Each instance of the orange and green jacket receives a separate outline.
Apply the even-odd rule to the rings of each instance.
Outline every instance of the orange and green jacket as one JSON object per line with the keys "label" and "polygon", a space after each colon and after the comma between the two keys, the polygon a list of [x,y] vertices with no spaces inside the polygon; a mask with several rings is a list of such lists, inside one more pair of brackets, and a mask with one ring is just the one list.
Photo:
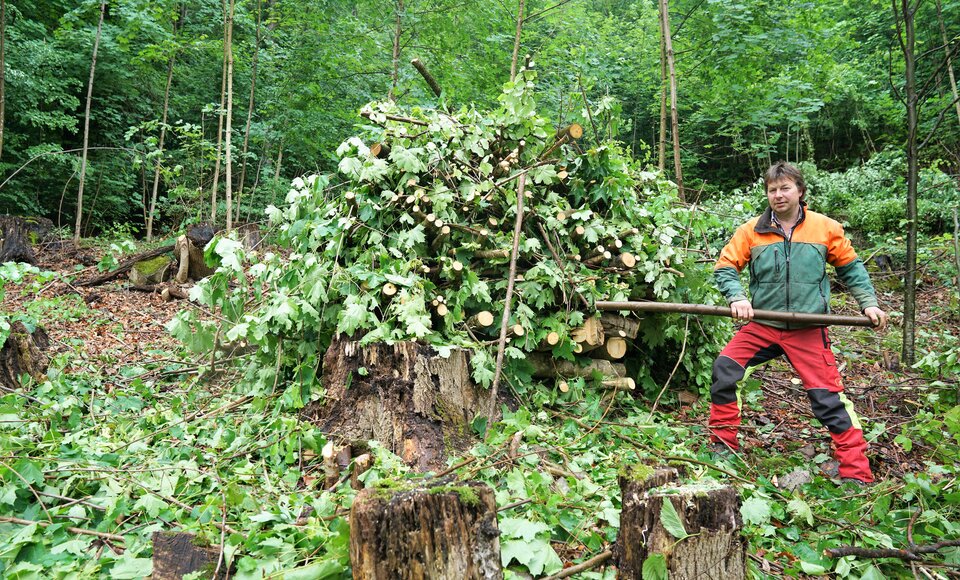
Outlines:
{"label": "orange and green jacket", "polygon": [[[826,270],[826,264],[834,265],[839,278],[848,288],[862,310],[879,304],[863,262],[858,258],[840,223],[823,215],[804,209],[799,222],[789,236],[772,223],[771,211],[768,207],[763,214],[740,226],[730,241],[723,249],[714,270],[715,281],[729,303],[749,299],[740,281],[739,274],[744,267],[749,267],[749,288],[753,308],[780,311],[821,314],[830,313],[830,283]],[[767,325],[782,328],[791,328],[799,325],[768,321],[762,321]]]}

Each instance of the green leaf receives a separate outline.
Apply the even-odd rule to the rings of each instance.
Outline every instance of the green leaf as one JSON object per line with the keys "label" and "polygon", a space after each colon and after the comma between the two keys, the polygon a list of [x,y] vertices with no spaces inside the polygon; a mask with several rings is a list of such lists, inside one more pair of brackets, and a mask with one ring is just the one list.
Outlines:
{"label": "green leaf", "polygon": [[746,500],[741,507],[741,515],[745,524],[764,525],[770,522],[771,514],[771,508],[769,500],[755,496]]}
{"label": "green leaf", "polygon": [[128,556],[129,551],[119,558],[110,570],[110,577],[117,580],[129,580],[145,578],[151,575],[153,571],[153,566],[151,558],[137,558],[132,556]]}
{"label": "green leaf", "polygon": [[345,574],[347,570],[343,565],[338,562],[329,560],[324,560],[284,572],[282,576],[283,580],[323,580],[327,578],[339,577]]}
{"label": "green leaf", "polygon": [[520,518],[504,518],[498,525],[500,531],[503,536],[531,541],[535,539],[537,535],[545,532],[549,532],[550,527],[542,522],[536,522]]}
{"label": "green leaf", "polygon": [[679,540],[684,538],[688,535],[681,519],[674,506],[672,501],[668,497],[664,497],[663,500],[660,515],[660,520],[665,529],[675,538]]}
{"label": "green leaf", "polygon": [[562,569],[563,564],[559,557],[553,549],[548,540],[544,539],[537,539],[530,541],[515,539],[508,539],[501,542],[501,560],[504,567],[514,560],[526,567],[532,576],[551,575]]}
{"label": "green leaf", "polygon": [[650,580],[668,580],[668,570],[666,558],[662,553],[656,553],[649,556],[644,561],[642,566],[641,577]]}
{"label": "green leaf", "polygon": [[[16,463],[13,468],[25,481],[32,485],[36,485],[42,483],[44,479],[43,473],[38,466],[38,464],[27,459],[22,459]],[[15,480],[20,481],[20,477]]]}
{"label": "green leaf", "polygon": [[813,515],[810,506],[803,499],[795,498],[788,502],[787,509],[792,515],[807,522],[808,525],[813,525],[814,521]]}
{"label": "green leaf", "polygon": [[805,561],[801,561],[800,566],[804,573],[812,575],[824,575],[827,571],[823,565],[812,563]]}

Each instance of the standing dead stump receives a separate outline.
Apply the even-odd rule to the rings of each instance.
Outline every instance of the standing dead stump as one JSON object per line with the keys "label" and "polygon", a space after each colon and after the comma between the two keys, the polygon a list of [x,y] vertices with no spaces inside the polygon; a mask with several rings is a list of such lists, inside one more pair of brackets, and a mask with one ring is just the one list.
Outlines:
{"label": "standing dead stump", "polygon": [[303,418],[317,425],[324,431],[350,441],[376,440],[410,464],[423,471],[442,468],[448,452],[469,446],[471,421],[484,409],[487,393],[476,386],[471,379],[467,350],[455,349],[445,358],[428,345],[415,342],[402,342],[391,345],[379,343],[362,346],[357,342],[338,339],[333,340],[324,357],[322,381],[327,390],[325,399],[309,405],[303,411]]}
{"label": "standing dead stump", "polygon": [[43,328],[38,326],[33,333],[29,332],[22,322],[16,321],[11,324],[10,332],[6,340],[0,349],[0,384],[10,390],[19,389],[21,379],[25,374],[37,381],[43,380],[49,361],[44,351],[49,347],[49,340]]}
{"label": "standing dead stump", "polygon": [[189,279],[199,280],[213,274],[215,269],[207,266],[204,255],[204,248],[212,239],[214,235],[213,227],[208,224],[195,224],[188,227],[186,233],[178,238],[175,245],[174,253],[178,260],[179,264],[176,281],[181,284],[185,283]]}
{"label": "standing dead stump", "polygon": [[52,227],[52,222],[45,218],[28,218],[5,215],[0,215],[0,263],[11,261],[35,264],[36,258],[32,245],[44,240]]}
{"label": "standing dead stump", "polygon": [[502,572],[495,499],[492,489],[482,483],[470,482],[463,485],[450,485],[402,490],[366,489],[358,494],[350,511],[350,556],[354,580],[441,579],[457,580],[502,579]]}
{"label": "standing dead stump", "polygon": [[[734,580],[746,578],[746,545],[741,535],[740,500],[738,492],[732,487],[712,484],[668,485],[676,476],[676,471],[672,475],[663,470],[651,470],[638,477],[621,477],[620,483],[623,500],[620,531],[617,541],[617,553],[621,578],[641,578],[643,562],[652,554],[662,554],[666,557],[669,578],[678,580],[700,578],[720,578]],[[680,540],[669,532],[660,519],[665,500],[671,502],[687,535]]]}
{"label": "standing dead stump", "polygon": [[[152,580],[180,580],[186,575],[196,572],[205,572],[204,578],[213,578],[213,572],[216,568],[219,554],[217,549],[198,545],[198,537],[188,533],[178,533],[156,532],[152,535],[153,559],[153,567]],[[216,576],[221,579],[225,574],[221,573]]]}

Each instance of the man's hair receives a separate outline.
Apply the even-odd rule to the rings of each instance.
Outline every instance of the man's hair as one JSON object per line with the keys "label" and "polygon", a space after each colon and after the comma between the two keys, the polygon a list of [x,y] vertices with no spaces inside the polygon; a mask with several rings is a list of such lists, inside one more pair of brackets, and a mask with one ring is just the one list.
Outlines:
{"label": "man's hair", "polygon": [[806,194],[806,187],[804,179],[800,170],[790,163],[783,161],[778,161],[771,166],[766,172],[764,176],[764,186],[766,190],[770,183],[786,179],[793,180],[801,194]]}

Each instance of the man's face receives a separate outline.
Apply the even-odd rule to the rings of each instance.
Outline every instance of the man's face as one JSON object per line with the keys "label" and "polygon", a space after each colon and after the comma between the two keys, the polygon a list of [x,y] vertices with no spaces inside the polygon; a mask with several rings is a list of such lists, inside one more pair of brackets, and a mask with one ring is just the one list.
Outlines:
{"label": "man's face", "polygon": [[767,186],[767,194],[769,205],[778,217],[790,217],[794,215],[798,208],[803,194],[792,179],[785,178],[780,180],[770,182]]}

